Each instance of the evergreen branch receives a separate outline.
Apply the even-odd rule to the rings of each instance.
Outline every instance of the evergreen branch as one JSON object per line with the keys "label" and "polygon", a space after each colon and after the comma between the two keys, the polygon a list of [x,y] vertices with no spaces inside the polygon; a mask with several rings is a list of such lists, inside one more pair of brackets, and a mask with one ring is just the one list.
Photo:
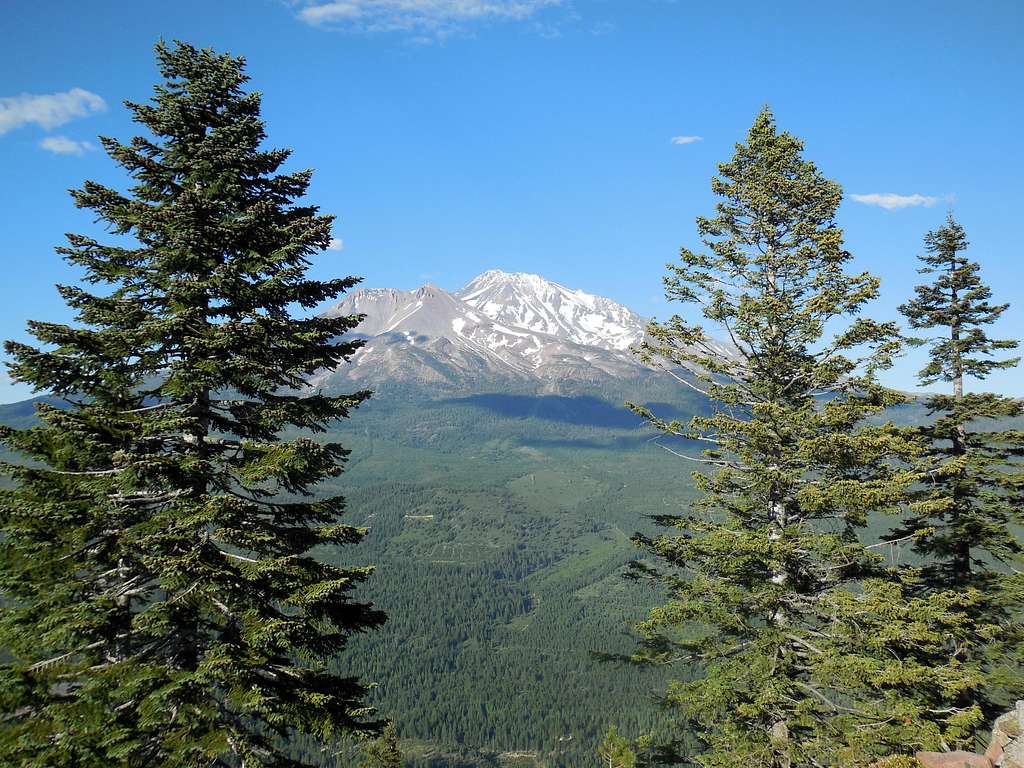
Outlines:
{"label": "evergreen branch", "polygon": [[59,663],[81,653],[101,647],[106,644],[106,641],[97,641],[72,651],[32,664],[26,668],[26,672],[31,673],[37,672]]}

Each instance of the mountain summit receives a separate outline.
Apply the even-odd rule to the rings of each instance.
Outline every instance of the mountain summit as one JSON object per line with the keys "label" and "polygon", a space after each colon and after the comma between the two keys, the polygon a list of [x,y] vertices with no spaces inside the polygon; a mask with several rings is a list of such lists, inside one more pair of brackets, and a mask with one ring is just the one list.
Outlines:
{"label": "mountain summit", "polygon": [[494,321],[554,336],[579,344],[617,351],[627,350],[642,339],[647,321],[631,310],[609,299],[565,287],[534,274],[490,270],[478,276],[454,294],[459,298]]}
{"label": "mountain summit", "polygon": [[633,379],[650,373],[628,349],[642,340],[646,319],[610,299],[563,287],[538,275],[491,270],[480,275],[453,294],[430,284],[409,292],[393,289],[358,289],[323,314],[367,316],[354,334],[368,341],[350,363],[319,375],[315,384],[327,388],[352,382],[375,387],[391,384],[422,384],[448,390],[471,389],[486,384],[534,386],[557,391],[565,385],[598,385],[610,378]]}

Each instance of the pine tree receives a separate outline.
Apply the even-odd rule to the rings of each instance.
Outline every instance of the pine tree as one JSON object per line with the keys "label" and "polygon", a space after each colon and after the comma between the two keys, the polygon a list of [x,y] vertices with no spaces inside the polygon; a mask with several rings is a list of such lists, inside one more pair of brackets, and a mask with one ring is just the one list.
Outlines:
{"label": "pine tree", "polygon": [[288,738],[299,733],[328,746],[337,736],[378,728],[359,680],[331,674],[327,668],[353,634],[379,626],[384,616],[351,594],[371,568],[330,566],[313,555],[316,547],[358,543],[365,531],[340,522],[344,499],[313,496],[318,483],[340,475],[347,450],[309,437],[350,412],[368,393],[328,396],[307,387],[312,373],[345,362],[359,345],[341,338],[360,318],[294,316],[293,307],[311,308],[353,287],[357,278],[317,281],[305,277],[310,257],[329,246],[332,218],[301,202],[312,173],[279,171],[289,152],[265,149],[259,93],[247,92],[244,60],[183,44],[159,44],[155,50],[163,79],[150,103],[126,105],[148,134],[124,143],[103,137],[105,151],[136,181],[127,195],[92,181],[72,193],[75,203],[107,223],[113,243],[73,234],[59,252],[84,271],[87,287],[59,286],[60,293],[77,314],[77,325],[31,322],[39,347],[8,342],[11,376],[53,399],[39,409],[39,427],[0,433],[6,446],[32,460],[3,466],[13,483],[0,494],[0,646],[11,652],[0,673],[0,764],[16,766],[289,766],[305,764],[286,758]]}
{"label": "pine tree", "polygon": [[598,757],[602,768],[636,768],[637,762],[637,755],[629,739],[619,735],[616,726],[611,726],[606,733],[604,739],[598,749]]}
{"label": "pine tree", "polygon": [[[911,509],[901,532],[926,531],[913,545],[924,561],[923,595],[946,589],[973,596],[970,618],[979,629],[959,642],[946,644],[944,655],[975,671],[983,683],[966,692],[938,692],[933,706],[978,712],[983,722],[989,722],[1010,702],[1024,694],[1024,680],[1019,671],[1021,643],[1024,639],[1019,617],[1024,606],[1020,574],[1024,567],[1024,552],[1017,532],[1024,523],[1024,480],[1019,461],[1024,452],[1024,432],[1007,420],[1024,415],[1020,400],[991,393],[965,393],[965,379],[984,380],[992,371],[1014,367],[1020,358],[995,358],[995,354],[1018,347],[1018,341],[990,339],[984,327],[996,321],[1009,306],[990,304],[991,289],[981,281],[979,264],[966,258],[967,234],[950,213],[944,225],[926,235],[921,274],[935,275],[931,283],[915,287],[915,297],[900,308],[912,328],[936,333],[930,340],[916,340],[930,345],[929,361],[918,375],[923,387],[945,381],[953,392],[925,398],[930,422],[916,430],[928,447],[923,459],[926,480],[913,491]],[[972,730],[949,745],[954,748],[975,748]]]}
{"label": "pine tree", "polygon": [[389,723],[379,737],[368,741],[363,747],[363,760],[359,763],[359,768],[402,768],[403,759],[396,728],[393,723]]}
{"label": "pine tree", "polygon": [[650,556],[634,573],[660,583],[669,597],[639,628],[643,636],[636,662],[684,665],[664,697],[704,744],[691,759],[707,768],[865,765],[905,744],[911,749],[941,744],[942,730],[961,724],[929,722],[925,692],[938,685],[958,690],[971,682],[952,662],[932,667],[917,663],[916,650],[941,646],[944,634],[963,635],[957,608],[969,598],[943,592],[924,599],[910,595],[918,571],[887,569],[879,547],[863,543],[867,527],[880,513],[895,512],[916,475],[908,465],[915,448],[892,424],[875,424],[883,410],[904,400],[875,380],[900,348],[898,327],[859,316],[878,291],[878,278],[844,271],[851,259],[834,218],[843,193],[802,155],[802,142],[775,127],[773,115],[765,108],[711,185],[719,199],[715,217],[696,219],[707,253],[684,249],[664,280],[668,298],[694,309],[725,336],[725,344],[715,341],[700,323],[677,316],[652,326],[640,353],[710,399],[711,411],[686,423],[663,420],[646,408],[632,406],[663,434],[666,448],[695,463],[699,498],[677,514],[656,516],[663,533],[634,538]]}

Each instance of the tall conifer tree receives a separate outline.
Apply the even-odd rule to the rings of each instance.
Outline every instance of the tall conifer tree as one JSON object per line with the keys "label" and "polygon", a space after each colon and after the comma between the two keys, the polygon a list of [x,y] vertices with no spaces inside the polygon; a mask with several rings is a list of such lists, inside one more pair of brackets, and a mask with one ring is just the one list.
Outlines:
{"label": "tall conifer tree", "polygon": [[[944,225],[926,234],[921,273],[934,276],[930,283],[915,287],[915,296],[900,308],[913,329],[929,332],[929,361],[919,374],[921,384],[928,387],[943,381],[952,391],[925,398],[930,422],[917,430],[927,445],[924,461],[925,478],[912,495],[911,513],[905,521],[904,532],[925,531],[914,543],[924,562],[923,594],[947,589],[973,596],[970,617],[980,630],[944,648],[945,655],[974,670],[984,682],[968,691],[938,693],[933,706],[979,711],[985,723],[1024,692],[1024,678],[1019,672],[1021,645],[1024,639],[1021,623],[1024,552],[1019,533],[1024,522],[1024,476],[1019,458],[1024,455],[1024,432],[1007,420],[1024,415],[1021,400],[991,393],[965,393],[966,379],[984,380],[992,371],[1015,367],[1020,358],[999,357],[999,353],[1017,348],[1018,341],[990,339],[985,327],[997,321],[1009,305],[989,303],[993,292],[981,281],[979,264],[967,258],[967,234],[950,213]],[[975,747],[972,732],[950,746]]]}
{"label": "tall conifer tree", "polygon": [[637,576],[656,579],[670,597],[640,627],[644,640],[635,660],[685,666],[665,697],[704,744],[692,760],[706,768],[861,766],[900,748],[938,747],[944,730],[963,726],[958,721],[931,723],[922,690],[971,684],[953,663],[930,667],[916,662],[916,649],[940,647],[944,633],[963,634],[954,610],[960,598],[948,592],[917,600],[907,593],[917,573],[887,570],[880,552],[861,541],[872,515],[897,509],[915,475],[894,459],[910,459],[914,447],[895,427],[865,422],[904,398],[880,386],[875,378],[900,348],[897,327],[858,316],[879,291],[876,277],[844,271],[851,259],[835,220],[842,190],[802,156],[802,142],[777,128],[766,108],[711,185],[719,200],[715,217],[696,219],[706,253],[685,249],[665,280],[668,299],[686,304],[725,335],[726,345],[713,340],[700,323],[678,317],[652,326],[640,352],[710,398],[713,410],[686,423],[665,421],[645,408],[635,408],[668,437],[681,440],[675,451],[704,468],[694,474],[701,496],[682,512],[655,518],[666,530],[658,536],[635,538],[652,558],[637,567]]}
{"label": "tall conifer tree", "polygon": [[306,277],[309,257],[329,246],[332,218],[301,202],[311,172],[280,172],[289,152],[265,149],[259,93],[245,91],[244,60],[182,44],[155,49],[163,79],[150,103],[126,105],[149,133],[125,143],[104,137],[105,151],[136,181],[127,195],[92,181],[72,193],[75,203],[108,224],[113,243],[73,234],[60,252],[99,290],[61,285],[60,293],[77,314],[77,325],[31,322],[39,347],[8,342],[11,375],[64,403],[40,407],[38,428],[1,431],[4,444],[34,461],[2,468],[15,482],[0,495],[0,646],[12,653],[0,671],[0,761],[3,765],[90,768],[117,766],[294,766],[285,742],[297,732],[326,744],[339,735],[376,728],[359,680],[331,675],[326,668],[352,634],[380,625],[383,616],[350,594],[370,569],[330,566],[311,554],[315,547],[356,543],[364,532],[341,522],[342,497],[314,498],[315,484],[340,474],[347,451],[340,445],[304,437],[347,415],[368,393],[328,396],[307,390],[310,374],[345,361],[359,345],[339,339],[359,321],[353,317],[299,317],[292,312],[336,297],[357,282],[353,277],[319,282]]}

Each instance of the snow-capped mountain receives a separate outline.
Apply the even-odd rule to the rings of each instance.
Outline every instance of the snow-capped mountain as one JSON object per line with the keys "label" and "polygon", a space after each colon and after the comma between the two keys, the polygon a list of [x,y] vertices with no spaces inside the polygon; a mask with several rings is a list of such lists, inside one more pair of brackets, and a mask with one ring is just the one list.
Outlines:
{"label": "snow-capped mountain", "polygon": [[583,345],[618,351],[627,350],[642,339],[647,321],[631,310],[609,299],[570,289],[536,275],[518,272],[508,273],[498,270],[490,270],[478,276],[454,295],[496,322],[554,336]]}
{"label": "snow-capped mountain", "polygon": [[350,363],[318,376],[317,386],[350,380],[378,387],[383,383],[421,383],[453,389],[500,381],[542,385],[547,389],[558,389],[560,384],[598,383],[611,377],[628,379],[650,374],[627,348],[642,339],[645,320],[631,310],[606,298],[571,290],[536,275],[488,271],[454,294],[429,284],[413,291],[390,289],[358,289],[324,313],[330,315],[364,314],[366,318],[353,334],[368,341]]}

